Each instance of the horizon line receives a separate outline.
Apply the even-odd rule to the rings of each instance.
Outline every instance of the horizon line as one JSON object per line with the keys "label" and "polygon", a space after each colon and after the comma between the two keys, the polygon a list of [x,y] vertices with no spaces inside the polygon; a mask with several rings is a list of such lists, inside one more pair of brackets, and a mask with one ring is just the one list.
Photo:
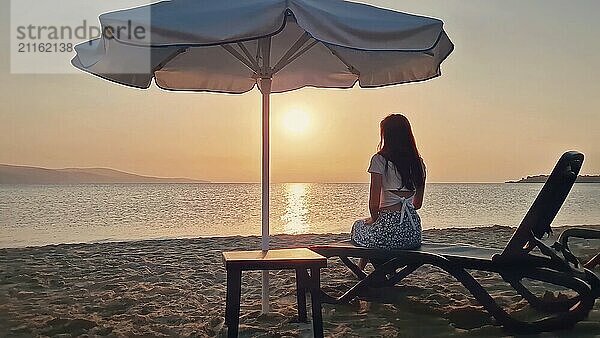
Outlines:
{"label": "horizon line", "polygon": [[[251,181],[224,181],[212,180],[208,178],[195,178],[176,176],[157,176],[154,174],[144,174],[127,171],[122,169],[118,169],[110,167],[94,166],[88,166],[76,167],[72,166],[64,167],[49,167],[24,164],[18,164],[0,163],[2,165],[18,167],[33,168],[48,170],[62,170],[77,169],[81,170],[90,169],[106,169],[144,177],[162,179],[178,179],[194,181],[201,181],[199,182],[191,182],[187,183],[173,182],[166,182],[163,184],[260,184],[261,180]],[[527,177],[543,176],[549,174],[535,174],[516,179],[511,179],[504,181],[438,181],[426,182],[430,184],[496,184],[515,183]],[[343,181],[345,180],[335,181],[279,181],[272,181],[271,184],[368,184],[368,181]],[[587,174],[587,176],[597,176],[593,174]],[[535,182],[527,182],[531,183]]]}

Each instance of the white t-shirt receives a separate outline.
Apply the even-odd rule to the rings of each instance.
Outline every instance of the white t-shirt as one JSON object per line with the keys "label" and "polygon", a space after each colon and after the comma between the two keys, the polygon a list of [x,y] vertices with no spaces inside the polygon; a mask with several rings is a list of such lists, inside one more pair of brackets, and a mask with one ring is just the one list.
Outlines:
{"label": "white t-shirt", "polygon": [[[404,199],[392,191],[412,191],[403,186],[402,178],[393,162],[387,160],[386,158],[379,154],[375,154],[371,159],[369,167],[367,171],[370,173],[382,174],[382,192],[381,196],[380,207],[386,207],[402,203]],[[424,176],[425,178],[426,168],[424,162],[421,157],[421,163],[423,170]],[[387,163],[387,171],[386,168],[386,161]]]}

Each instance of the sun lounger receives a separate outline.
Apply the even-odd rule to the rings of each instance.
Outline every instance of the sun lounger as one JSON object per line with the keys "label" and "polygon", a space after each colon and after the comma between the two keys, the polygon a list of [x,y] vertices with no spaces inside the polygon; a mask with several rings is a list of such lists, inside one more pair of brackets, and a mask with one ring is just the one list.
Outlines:
{"label": "sun lounger", "polygon": [[[340,297],[329,296],[322,291],[323,302],[336,304],[348,302],[364,293],[367,289],[395,285],[423,265],[431,265],[440,268],[457,279],[494,318],[509,331],[516,333],[533,333],[568,328],[587,317],[600,293],[600,279],[593,271],[584,267],[569,249],[568,237],[599,238],[597,231],[567,230],[552,248],[540,240],[544,235],[551,233],[551,223],[565,200],[580,170],[584,156],[577,152],[568,152],[563,155],[525,217],[504,249],[500,250],[463,245],[425,243],[418,250],[397,250],[393,251],[356,247],[349,242],[337,245],[313,246],[312,250],[328,258],[338,257],[360,280]],[[506,312],[468,271],[472,270],[486,271],[497,273],[536,310],[549,316],[529,322],[516,319]],[[550,299],[538,297],[524,286],[523,279],[535,280],[560,286],[573,291],[575,295],[569,298]],[[367,258],[375,265],[374,271],[368,274],[359,268],[351,258]]]}

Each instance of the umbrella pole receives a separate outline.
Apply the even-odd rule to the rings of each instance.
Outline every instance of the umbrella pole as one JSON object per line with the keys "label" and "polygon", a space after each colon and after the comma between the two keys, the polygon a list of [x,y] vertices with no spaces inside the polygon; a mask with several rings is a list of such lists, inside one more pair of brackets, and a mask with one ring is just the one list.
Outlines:
{"label": "umbrella pole", "polygon": [[[271,78],[260,78],[260,89],[262,93],[262,181],[262,244],[261,246],[263,251],[269,250],[269,212],[270,190],[270,108]],[[262,272],[262,313],[265,314],[269,312],[269,273],[267,269]]]}

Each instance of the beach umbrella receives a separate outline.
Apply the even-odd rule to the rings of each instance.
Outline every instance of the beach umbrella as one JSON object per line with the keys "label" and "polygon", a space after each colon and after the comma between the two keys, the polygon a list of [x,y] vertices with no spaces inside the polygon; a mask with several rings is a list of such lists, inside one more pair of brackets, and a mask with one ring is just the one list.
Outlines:
{"label": "beach umbrella", "polygon": [[[453,45],[443,28],[443,22],[437,19],[402,13],[369,5],[339,0],[173,0],[107,13],[100,16],[102,33],[100,37],[78,45],[72,64],[81,70],[123,85],[146,89],[154,81],[162,90],[216,92],[238,94],[248,92],[257,85],[262,94],[262,250],[269,250],[269,146],[270,94],[286,92],[304,87],[333,88],[352,88],[357,84],[364,89],[427,80],[440,75],[440,65],[453,50]],[[263,313],[268,311],[268,274],[263,273]]]}

